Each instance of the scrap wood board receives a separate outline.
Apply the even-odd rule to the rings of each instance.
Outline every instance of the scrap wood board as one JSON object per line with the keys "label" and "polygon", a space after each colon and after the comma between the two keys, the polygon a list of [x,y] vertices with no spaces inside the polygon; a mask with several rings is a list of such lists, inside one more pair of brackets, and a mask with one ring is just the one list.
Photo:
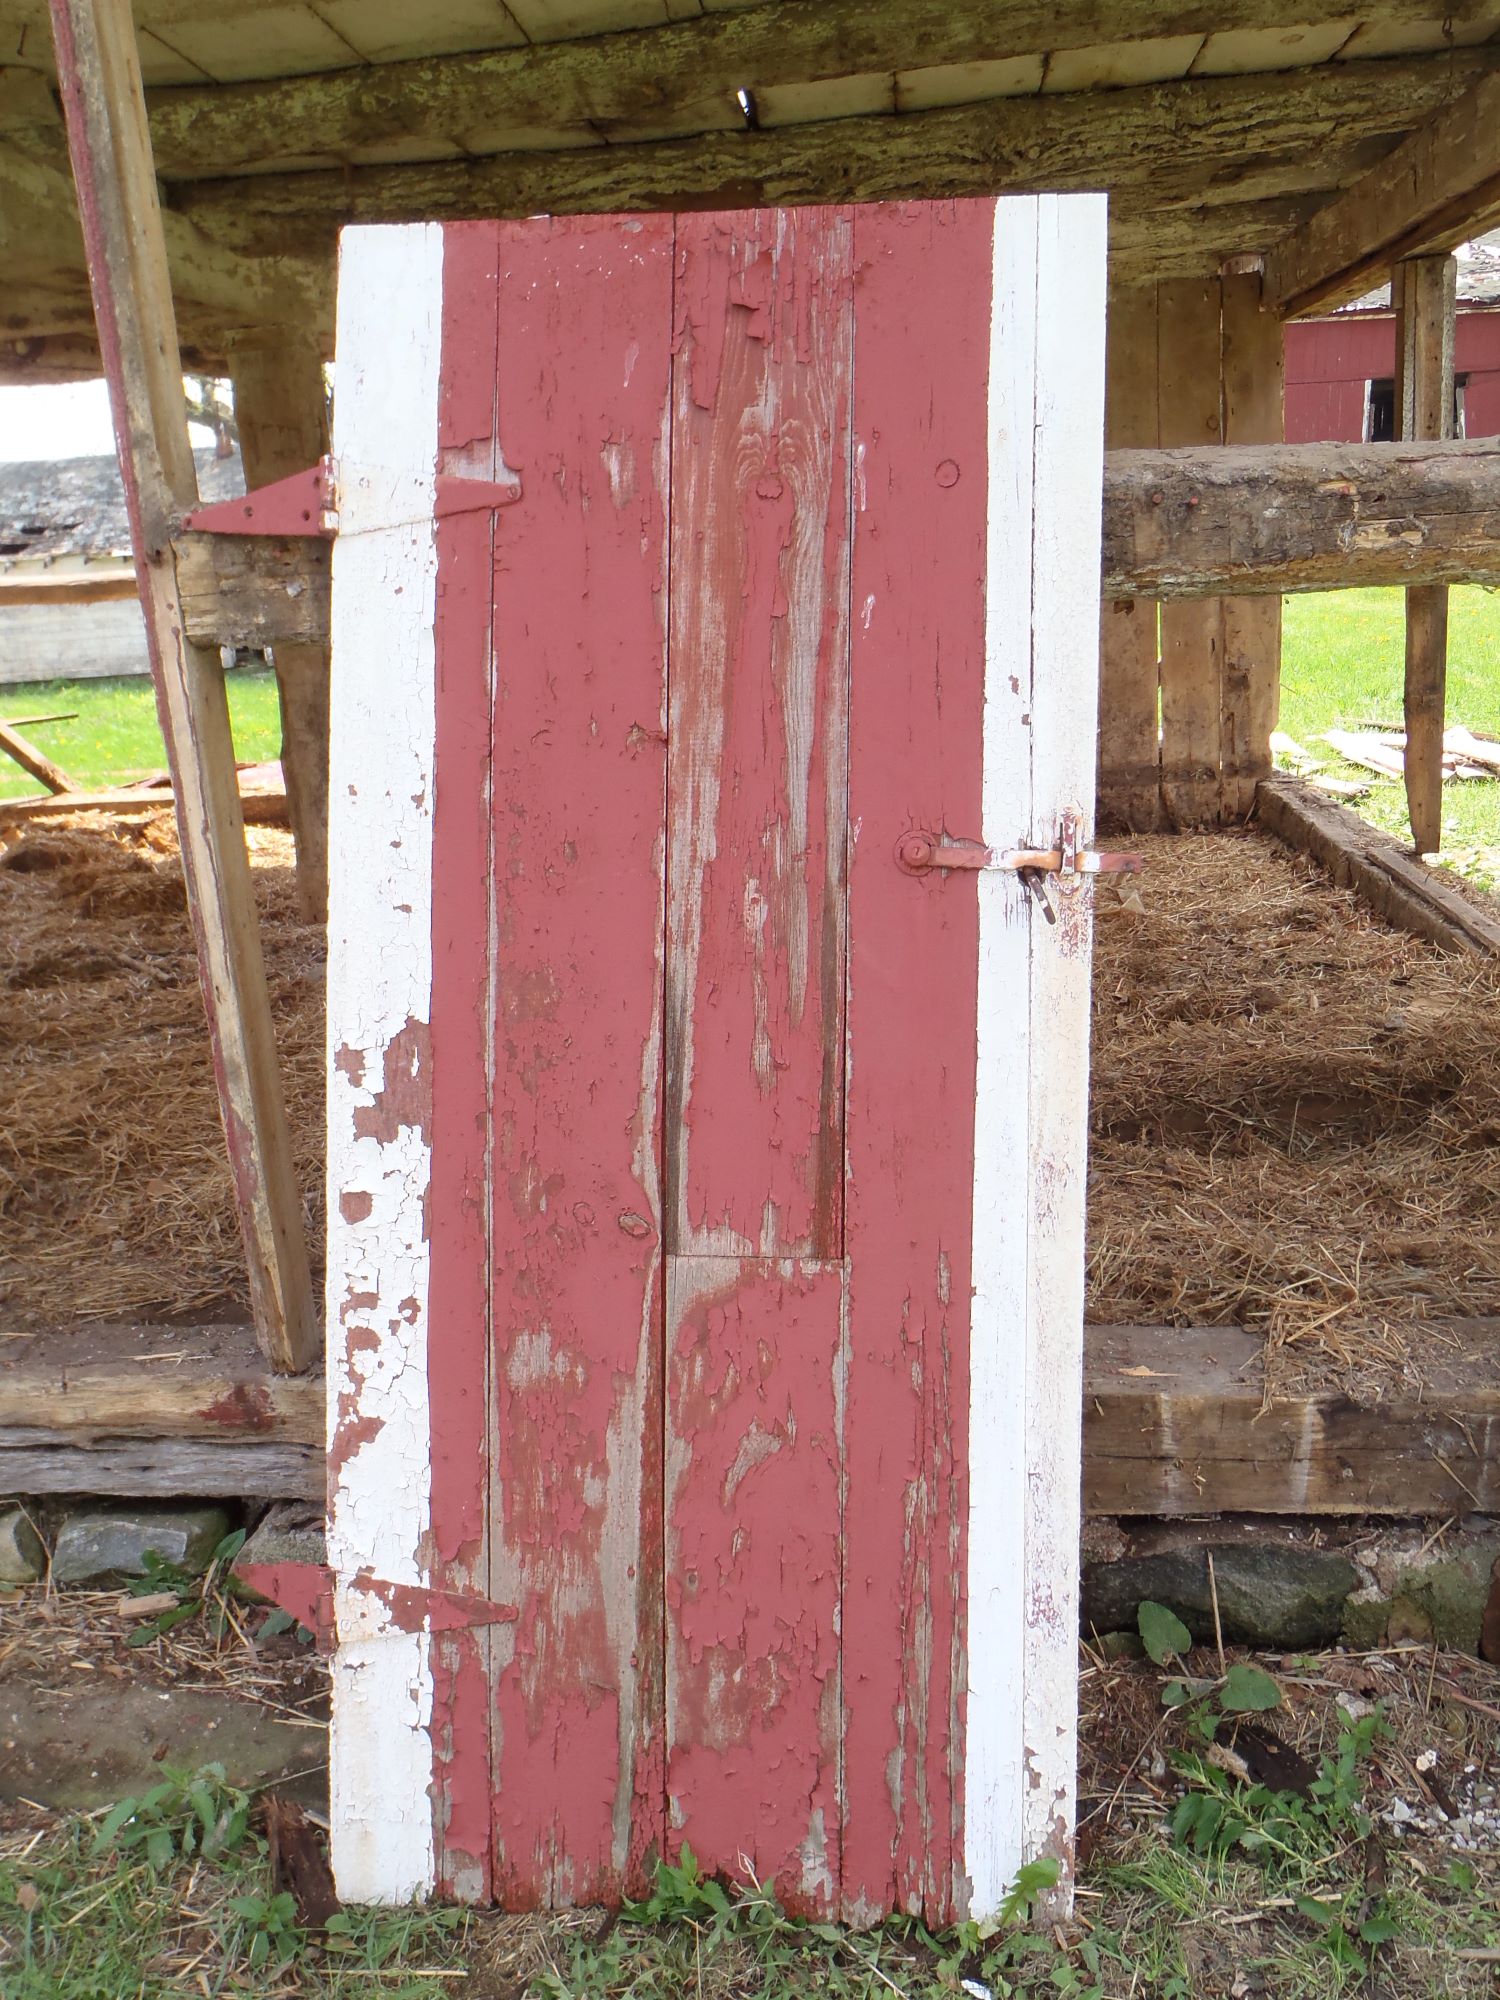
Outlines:
{"label": "scrap wood board", "polygon": [[[991,1913],[1027,1857],[1071,1859],[1089,909],[1075,882],[1054,890],[1051,923],[1012,871],[902,867],[897,848],[914,833],[1003,847],[1054,843],[1063,810],[1091,802],[1098,609],[1104,202],[1087,197],[358,229],[344,235],[339,301],[330,956],[330,1556],[337,1613],[331,1815],[340,1892],[359,1901],[439,1892],[522,1907],[616,1901],[689,1843],[705,1867],[772,1878],[792,1908],[870,1921],[891,1910]],[[397,1630],[368,1580],[443,1593],[441,1629]]]}

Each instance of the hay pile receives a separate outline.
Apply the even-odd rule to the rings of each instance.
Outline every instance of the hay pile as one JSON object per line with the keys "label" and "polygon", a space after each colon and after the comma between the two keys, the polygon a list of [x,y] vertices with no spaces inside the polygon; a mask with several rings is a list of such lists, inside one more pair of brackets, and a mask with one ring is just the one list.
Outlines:
{"label": "hay pile", "polygon": [[[1277,1387],[1418,1379],[1436,1331],[1412,1337],[1425,1319],[1500,1312],[1500,969],[1445,956],[1379,921],[1308,862],[1247,831],[1150,839],[1140,911],[1098,898],[1088,1315],[1096,1321],[1244,1325],[1268,1335]],[[33,828],[0,857],[0,1313],[10,1329],[84,1319],[237,1317],[249,1310],[172,823],[161,814]],[[297,916],[287,833],[251,830],[272,993],[312,1245],[321,1241],[323,938]]]}
{"label": "hay pile", "polygon": [[[11,1330],[91,1318],[170,1320],[247,1314],[248,1300],[175,835],[169,812],[105,821],[93,815],[31,828],[0,852],[0,1323]],[[296,913],[290,835],[258,827],[250,832],[270,983],[312,1243],[321,1234],[322,936]]]}
{"label": "hay pile", "polygon": [[1418,1380],[1436,1330],[1411,1338],[1426,1318],[1500,1313],[1500,968],[1447,955],[1383,923],[1309,862],[1253,831],[1150,839],[1140,912],[1099,897],[1089,1233],[1089,1318],[1098,1321],[1203,1325],[1235,1321],[1267,1334],[1278,1387],[1335,1379],[1354,1389],[1400,1373]]}

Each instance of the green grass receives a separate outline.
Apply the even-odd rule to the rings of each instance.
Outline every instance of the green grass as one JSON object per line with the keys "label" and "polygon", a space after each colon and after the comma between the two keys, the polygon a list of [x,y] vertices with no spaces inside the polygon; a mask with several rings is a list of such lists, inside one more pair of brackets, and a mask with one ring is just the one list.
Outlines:
{"label": "green grass", "polygon": [[[1356,812],[1407,844],[1411,838],[1402,784],[1345,762],[1320,740],[1323,730],[1374,723],[1401,729],[1404,650],[1404,593],[1385,589],[1290,596],[1284,602],[1280,727],[1324,763],[1328,774],[1370,782],[1370,794],[1354,803]],[[1500,592],[1467,585],[1450,592],[1447,714],[1449,722],[1500,738]],[[1500,871],[1500,781],[1451,781],[1444,787],[1443,852],[1464,873],[1492,880]]]}
{"label": "green grass", "polygon": [[152,2000],[172,1994],[298,1996],[308,2000],[462,1992],[481,2000],[806,2000],[948,2000],[965,1990],[1003,2000],[1229,2000],[1256,1993],[1284,2000],[1440,2000],[1488,1993],[1500,1923],[1491,1887],[1476,1865],[1378,1839],[1366,1792],[1379,1714],[1344,1730],[1308,1800],[1239,1785],[1190,1749],[1172,1753],[1180,1803],[1146,1811],[1106,1865],[1085,1872],[1076,1919],[1065,1927],[1026,1927],[1034,1895],[1056,1876],[1050,1863],[1025,1872],[1000,1919],[934,1935],[910,1918],[861,1932],[789,1919],[767,1889],[704,1879],[686,1852],[677,1866],[659,1868],[655,1893],[614,1920],[589,1911],[518,1917],[426,1907],[341,1912],[320,1937],[301,1930],[291,1894],[275,1891],[249,1799],[213,1765],[193,1776],[168,1772],[152,1791],[103,1813],[7,1835],[0,1864],[0,1993],[8,2000]]}
{"label": "green grass", "polygon": [[[23,734],[86,789],[103,789],[125,784],[165,767],[165,751],[157,723],[152,682],[144,676],[82,680],[49,680],[0,687],[0,721],[76,710],[76,720],[26,728]],[[280,728],[275,679],[269,668],[232,670],[226,677],[236,752],[239,761],[256,762],[279,756]],[[0,755],[0,799],[37,794],[38,783],[8,758]]]}

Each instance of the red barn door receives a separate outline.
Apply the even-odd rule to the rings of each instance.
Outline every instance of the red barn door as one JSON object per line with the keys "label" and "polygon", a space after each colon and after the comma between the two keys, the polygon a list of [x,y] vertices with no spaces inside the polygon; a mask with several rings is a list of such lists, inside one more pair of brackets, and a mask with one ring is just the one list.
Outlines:
{"label": "red barn door", "polygon": [[1023,1858],[1069,1851],[1072,1796],[1088,903],[1077,871],[1018,875],[1006,850],[1069,848],[1092,794],[1102,385],[1103,203],[1072,198],[348,231],[341,270],[336,437],[334,880],[330,943],[330,1560],[335,1573],[334,1853],[345,1895],[393,1898],[431,1887],[523,1905],[616,1900],[687,1843],[707,1868],[773,1879],[792,1906],[853,1917],[992,1911]]}

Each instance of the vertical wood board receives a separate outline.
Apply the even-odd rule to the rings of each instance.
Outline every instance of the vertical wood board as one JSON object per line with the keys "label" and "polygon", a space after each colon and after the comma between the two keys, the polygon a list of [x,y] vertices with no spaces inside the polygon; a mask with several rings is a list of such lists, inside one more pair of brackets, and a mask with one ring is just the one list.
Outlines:
{"label": "vertical wood board", "polygon": [[341,468],[341,531],[333,550],[332,645],[342,669],[333,679],[331,841],[341,866],[329,920],[328,1239],[329,1557],[339,1644],[334,1658],[330,1769],[333,1857],[340,1894],[348,1901],[397,1901],[430,1892],[435,1873],[430,1639],[393,1630],[373,1598],[351,1586],[361,1569],[396,1585],[423,1586],[431,1511],[433,1446],[428,1397],[430,1240],[429,1236],[433,892],[432,824],[437,550],[434,518],[444,231],[420,225],[348,232],[341,247],[338,306],[340,388],[334,440]]}
{"label": "vertical wood board", "polygon": [[662,1220],[660,1188],[668,414],[672,265],[670,217],[505,223],[499,234],[498,439],[523,496],[497,516],[494,597],[493,1441],[491,1595],[521,1607],[518,1627],[495,1635],[495,1892],[510,1906],[605,1902],[644,1888],[663,1840],[661,1640]]}
{"label": "vertical wood board", "polygon": [[672,1252],[833,1257],[842,1254],[842,1065],[845,673],[848,581],[849,220],[839,211],[812,209],[682,217],[677,224],[672,492],[673,540],[668,882],[668,1181]]}
{"label": "vertical wood board", "polygon": [[952,1912],[961,1898],[962,1587],[966,1499],[962,1444],[966,1428],[978,915],[972,878],[906,875],[895,862],[896,843],[912,828],[982,837],[983,581],[987,530],[986,412],[995,205],[978,202],[855,210],[855,493],[850,676],[850,819],[846,1245],[850,1271],[845,1358],[846,1547],[843,1619],[845,1736],[844,1911],[857,1922],[894,1908]]}

